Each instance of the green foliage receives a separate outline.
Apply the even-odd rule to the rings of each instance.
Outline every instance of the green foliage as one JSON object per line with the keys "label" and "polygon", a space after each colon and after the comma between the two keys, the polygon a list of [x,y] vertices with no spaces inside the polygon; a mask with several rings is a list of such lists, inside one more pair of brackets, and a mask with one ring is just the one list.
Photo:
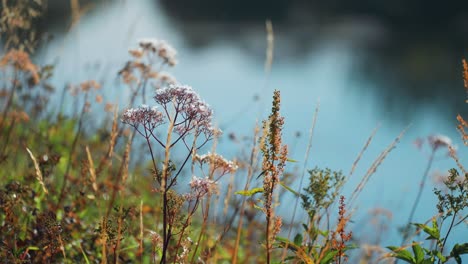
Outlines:
{"label": "green foliage", "polygon": [[323,169],[315,168],[309,171],[309,184],[304,190],[305,193],[301,195],[302,201],[302,206],[308,214],[311,219],[314,219],[317,213],[328,209],[331,204],[335,201],[338,195],[338,191],[343,184],[345,178],[341,171],[332,171],[329,169]]}
{"label": "green foliage", "polygon": [[[455,226],[463,222],[463,220],[456,224],[455,221],[457,214],[463,211],[468,205],[468,178],[466,174],[464,178],[459,177],[459,172],[455,169],[450,169],[448,178],[444,182],[446,189],[445,191],[436,189],[434,191],[439,201],[437,207],[440,214],[440,218],[441,224],[439,224],[437,218],[433,218],[431,226],[419,223],[412,224],[421,230],[428,236],[424,239],[435,242],[436,247],[433,249],[421,247],[419,243],[413,241],[412,245],[413,253],[401,247],[389,246],[388,248],[393,252],[392,257],[402,260],[408,263],[417,264],[436,263],[447,263],[450,259],[454,259],[458,264],[462,263],[460,255],[468,254],[468,243],[459,244],[455,244],[448,255],[444,255],[444,251],[449,235]],[[446,234],[442,237],[441,226],[447,218],[451,218]]]}
{"label": "green foliage", "polygon": [[437,197],[439,201],[437,207],[438,211],[443,215],[443,219],[446,219],[451,216],[455,215],[463,209],[468,207],[468,177],[466,174],[462,179],[456,169],[449,170],[449,174],[448,178],[444,182],[447,189],[446,193],[445,191],[435,189],[434,192]]}
{"label": "green foliage", "polygon": [[350,218],[345,217],[344,200],[340,212],[336,230],[328,229],[323,229],[322,226],[330,226],[330,222],[323,224],[324,215],[328,213],[330,206],[337,200],[338,192],[344,182],[345,177],[341,172],[333,171],[329,169],[322,169],[316,168],[309,171],[309,184],[304,189],[303,195],[292,192],[302,198],[302,206],[309,216],[308,221],[302,224],[303,229],[303,233],[297,233],[292,241],[282,237],[277,238],[277,246],[288,250],[294,254],[287,259],[290,261],[300,261],[306,263],[318,263],[323,264],[335,262],[340,263],[346,259],[345,252],[355,247],[354,246],[341,244],[343,240],[337,241],[336,236],[338,235],[344,238],[344,227]]}

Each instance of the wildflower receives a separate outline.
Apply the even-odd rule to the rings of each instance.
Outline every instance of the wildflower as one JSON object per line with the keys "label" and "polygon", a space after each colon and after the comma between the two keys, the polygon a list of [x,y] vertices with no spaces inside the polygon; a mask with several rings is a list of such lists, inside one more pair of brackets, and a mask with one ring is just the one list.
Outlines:
{"label": "wildflower", "polygon": [[143,124],[144,126],[148,126],[148,128],[154,129],[158,125],[163,123],[164,121],[162,113],[158,110],[156,106],[150,108],[150,107],[146,105],[142,105],[137,108],[133,108],[125,110],[123,114],[122,122],[131,125],[135,127],[139,125],[139,124]]}
{"label": "wildflower", "polygon": [[189,184],[194,195],[199,198],[205,195],[206,194],[210,194],[217,193],[218,189],[217,183],[207,177],[205,178],[199,178],[193,175],[192,179]]}
{"label": "wildflower", "polygon": [[[426,138],[428,144],[432,152],[436,152],[438,150],[442,148],[447,148],[448,150],[448,156],[452,150],[454,151],[456,150],[456,146],[452,144],[452,140],[448,137],[444,135],[436,134],[435,135],[431,135]],[[420,150],[422,150],[422,146],[424,145],[425,141],[425,139],[419,138],[414,141],[414,145]]]}
{"label": "wildflower", "polygon": [[143,50],[140,48],[136,48],[138,49],[129,49],[129,51],[130,55],[136,58],[141,58],[143,55]]}
{"label": "wildflower", "polygon": [[154,98],[158,104],[161,104],[165,109],[167,104],[173,103],[177,113],[183,120],[174,120],[175,129],[176,133],[183,135],[197,127],[199,133],[203,132],[206,136],[216,135],[219,130],[214,129],[211,123],[213,111],[199,96],[190,86],[184,85],[176,85],[172,84],[167,87],[157,90]]}
{"label": "wildflower", "polygon": [[177,53],[176,50],[165,41],[164,40],[152,39],[142,39],[138,42],[140,46],[143,51],[148,51],[156,54],[162,59],[170,66],[175,66],[177,63],[176,58],[175,58]]}
{"label": "wildflower", "polygon": [[452,146],[452,142],[450,138],[446,136],[442,135],[432,135],[428,137],[428,141],[431,147],[434,151],[442,147],[447,147]]}
{"label": "wildflower", "polygon": [[331,242],[332,244],[332,248],[337,251],[335,258],[339,264],[341,263],[340,259],[343,257],[346,262],[347,260],[347,256],[345,253],[346,249],[346,244],[352,237],[352,233],[351,231],[347,233],[345,231],[346,226],[350,219],[349,216],[346,216],[345,200],[345,196],[340,196],[339,202],[339,206],[338,223],[335,231],[332,232],[332,238]]}
{"label": "wildflower", "polygon": [[210,163],[213,167],[214,171],[215,170],[219,169],[223,171],[223,175],[225,173],[234,173],[238,168],[237,164],[235,162],[227,160],[222,156],[218,154],[208,152],[207,154],[203,155],[195,155],[195,161],[197,161],[201,164]]}

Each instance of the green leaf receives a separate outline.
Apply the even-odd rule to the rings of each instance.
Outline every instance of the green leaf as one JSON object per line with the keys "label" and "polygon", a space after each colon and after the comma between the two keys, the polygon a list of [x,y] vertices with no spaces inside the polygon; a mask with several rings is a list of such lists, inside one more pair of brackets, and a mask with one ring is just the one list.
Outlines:
{"label": "green leaf", "polygon": [[426,259],[421,263],[424,264],[432,264],[435,262],[433,261],[429,258],[427,259]]}
{"label": "green leaf", "polygon": [[294,244],[298,246],[301,246],[303,241],[303,237],[299,232],[294,238]]}
{"label": "green leaf", "polygon": [[426,239],[433,239],[437,240],[440,238],[440,234],[436,223],[435,227],[432,227],[432,228],[424,224],[415,223],[414,225],[415,225],[420,228],[427,234],[430,236]]}
{"label": "green leaf", "polygon": [[251,196],[258,193],[262,193],[264,190],[263,188],[259,187],[258,188],[254,188],[250,190],[244,190],[235,192],[235,194],[237,194],[245,196]]}
{"label": "green leaf", "polygon": [[254,209],[260,210],[258,211],[263,211],[263,208],[255,204],[254,203],[254,207],[253,205]]}
{"label": "green leaf", "polygon": [[303,247],[298,246],[296,245],[286,238],[280,237],[276,237],[275,241],[280,242],[278,243],[280,248],[285,248],[287,247],[288,249],[293,251],[296,256],[297,257],[301,259],[304,263],[309,264],[313,264],[314,262],[312,258],[304,251]]}
{"label": "green leaf", "polygon": [[[300,196],[300,194],[291,188],[284,184],[284,182],[280,181],[280,185],[287,190],[296,196]],[[262,190],[263,192],[263,189]]]}
{"label": "green leaf", "polygon": [[443,256],[443,255],[440,251],[436,251],[436,255],[440,260],[442,263],[445,263],[447,260],[445,256]]}
{"label": "green leaf", "polygon": [[288,158],[285,160],[289,162],[295,163],[298,161],[290,158]]}
{"label": "green leaf", "polygon": [[320,260],[320,264],[326,264],[330,263],[331,260],[337,255],[338,251],[336,250],[331,250],[327,252],[324,257]]}
{"label": "green leaf", "polygon": [[413,243],[412,247],[416,263],[418,264],[422,264],[424,260],[424,256],[425,256],[424,252],[422,248],[417,242],[413,241]]}
{"label": "green leaf", "polygon": [[30,246],[26,249],[35,251],[40,250],[40,248],[36,246]]}
{"label": "green leaf", "polygon": [[454,257],[457,263],[457,264],[461,264],[462,263],[462,259],[461,259],[460,255],[467,254],[468,254],[468,243],[463,243],[465,244],[458,244],[454,245],[454,246],[450,254],[450,256]]}
{"label": "green leaf", "polygon": [[329,230],[325,230],[321,231],[323,230],[318,230],[318,233],[324,237],[328,237],[328,235],[330,231]]}
{"label": "green leaf", "polygon": [[404,249],[401,249],[401,247],[392,246],[386,247],[391,250],[395,253],[393,256],[394,257],[401,260],[405,261],[409,263],[415,264],[416,263],[415,259],[409,251]]}
{"label": "green leaf", "polygon": [[455,244],[452,250],[452,252],[457,254],[458,255],[468,254],[468,243],[463,243],[465,244]]}

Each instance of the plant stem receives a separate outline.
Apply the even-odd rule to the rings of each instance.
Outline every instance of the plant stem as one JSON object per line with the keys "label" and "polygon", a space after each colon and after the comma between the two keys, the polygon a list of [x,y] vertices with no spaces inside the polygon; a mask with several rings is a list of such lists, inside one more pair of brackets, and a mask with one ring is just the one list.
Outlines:
{"label": "plant stem", "polygon": [[167,188],[168,170],[170,154],[171,141],[171,137],[174,127],[175,117],[170,123],[168,129],[166,142],[165,155],[165,159],[162,173],[161,182],[161,190],[163,193],[163,248],[162,255],[160,263],[166,263],[166,256],[167,250],[169,243],[169,239],[167,230],[168,220],[168,208],[167,193],[169,189]]}
{"label": "plant stem", "polygon": [[413,219],[415,212],[420,200],[425,184],[428,175],[435,156],[436,149],[434,148],[431,153],[429,159],[428,163],[422,178],[418,192],[417,196],[413,205],[409,216],[406,225],[403,236],[403,238],[401,244],[402,245],[405,243],[409,236],[409,226],[411,223]]}
{"label": "plant stem", "polygon": [[83,104],[78,123],[78,128],[69,153],[67,165],[63,178],[63,181],[59,198],[57,205],[57,208],[59,208],[64,197],[67,183],[68,175],[71,168],[73,154],[74,154],[77,143],[78,140],[81,133],[82,128],[83,124],[83,118],[86,111],[86,107],[87,103],[88,93],[85,93],[84,101]]}
{"label": "plant stem", "polygon": [[[455,211],[452,217],[452,218],[449,228],[445,237],[443,241],[442,248],[441,246],[440,251],[443,255],[443,251],[448,237],[453,227],[457,212],[458,211]],[[438,262],[439,264],[440,262],[440,258]]]}

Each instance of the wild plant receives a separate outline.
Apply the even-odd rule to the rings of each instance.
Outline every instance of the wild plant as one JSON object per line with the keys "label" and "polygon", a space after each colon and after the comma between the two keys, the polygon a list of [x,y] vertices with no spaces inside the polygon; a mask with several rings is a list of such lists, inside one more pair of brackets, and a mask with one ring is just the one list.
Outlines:
{"label": "wild plant", "polygon": [[266,221],[266,260],[269,264],[271,260],[271,252],[275,238],[281,229],[282,221],[279,216],[274,217],[274,212],[273,195],[277,187],[280,183],[280,178],[283,174],[286,163],[288,151],[287,146],[282,144],[282,130],[285,118],[280,115],[280,91],[274,91],[272,108],[271,113],[268,119],[263,122],[263,130],[264,130],[260,145],[263,157],[262,167],[263,179],[263,191],[264,203],[263,212],[265,213]]}
{"label": "wild plant", "polygon": [[277,238],[277,245],[281,248],[286,248],[294,254],[286,258],[287,261],[301,261],[307,263],[329,263],[333,261],[336,263],[341,263],[346,262],[347,257],[345,252],[353,247],[347,242],[351,239],[352,233],[346,231],[346,226],[350,219],[350,215],[346,213],[345,197],[341,196],[339,200],[339,210],[335,229],[331,226],[332,224],[330,208],[338,198],[338,192],[343,184],[345,179],[344,175],[340,172],[332,171],[328,169],[323,170],[318,168],[309,171],[309,184],[300,195],[302,202],[302,207],[307,214],[308,221],[302,224],[303,231],[296,234],[293,241],[286,238]]}
{"label": "wild plant", "polygon": [[[161,194],[162,208],[162,246],[159,250],[161,263],[166,263],[171,257],[174,261],[178,261],[178,251],[185,243],[183,239],[187,234],[186,229],[190,226],[192,217],[204,197],[213,194],[216,190],[216,183],[222,175],[234,172],[236,168],[235,164],[216,154],[198,155],[197,152],[208,142],[219,135],[220,131],[212,126],[212,110],[190,86],[172,84],[164,88],[157,89],[154,98],[159,107],[143,105],[139,107],[125,110],[122,117],[123,122],[133,127],[136,133],[144,139],[147,145],[153,168],[153,175],[155,182],[160,188],[156,191]],[[194,163],[199,163],[202,173],[204,164],[209,164],[209,168],[204,178],[193,177],[190,183],[191,191],[188,195],[179,195],[173,190],[177,183],[179,177],[188,163],[191,156]],[[178,145],[182,145],[186,153],[180,164],[176,165],[171,156],[173,150]],[[164,151],[164,161],[157,160],[156,151],[157,147]],[[182,216],[181,212],[183,203],[188,203],[188,212],[186,216]],[[203,233],[203,227],[191,258],[194,258]],[[168,130],[165,136],[159,135],[156,130],[164,127]],[[205,213],[208,214],[209,208],[205,208]],[[204,224],[208,215],[204,215]],[[156,46],[148,46],[157,50]],[[172,256],[167,255],[172,251]]]}
{"label": "wild plant", "polygon": [[[411,234],[412,221],[417,208],[420,202],[421,196],[424,189],[427,178],[430,173],[431,167],[436,157],[436,153],[440,150],[445,149],[452,147],[452,143],[449,137],[441,135],[431,135],[427,137],[427,143],[430,149],[429,157],[427,165],[422,177],[418,190],[417,195],[412,206],[406,225],[403,229],[403,236],[401,244],[403,245],[410,236]],[[418,139],[414,142],[417,148],[422,149],[425,143],[424,139]]]}
{"label": "wild plant", "polygon": [[16,126],[39,118],[46,108],[48,102],[48,98],[53,89],[47,82],[47,79],[51,77],[51,66],[39,67],[32,62],[28,53],[21,50],[14,49],[7,52],[0,60],[0,67],[2,78],[3,88],[0,94],[0,102],[4,103],[1,110],[0,123],[0,131],[3,137],[0,151],[0,161],[6,159],[6,148],[11,138],[12,132]]}
{"label": "wild plant", "polygon": [[[464,223],[468,215],[463,215],[463,211],[468,207],[468,175],[457,156],[455,148],[449,138],[444,136],[431,136],[427,138],[431,149],[429,161],[421,183],[417,197],[413,205],[408,222],[408,225],[416,226],[419,232],[421,231],[428,235],[426,239],[433,243],[428,247],[423,247],[422,243],[414,241],[408,246],[402,245],[399,247],[392,246],[386,247],[393,252],[383,256],[386,257],[392,257],[410,263],[446,263],[453,258],[458,264],[462,263],[461,255],[468,254],[468,243],[459,244],[455,244],[447,255],[446,250],[446,245],[450,234],[455,226]],[[426,223],[412,223],[412,217],[419,202],[420,196],[436,151],[442,148],[447,148],[449,156],[453,158],[459,169],[464,173],[461,177],[456,169],[451,169],[447,178],[443,180],[445,190],[435,188],[434,193],[438,199],[437,209],[439,213],[430,220],[431,226]],[[468,127],[466,122],[459,114],[456,119],[460,122],[456,129],[460,132],[463,141],[466,145],[467,136],[464,129]],[[465,89],[468,89],[468,64],[463,59],[463,76]],[[450,219],[449,224],[444,236],[442,227],[446,219]],[[409,236],[407,227],[403,236],[403,243]],[[419,140],[416,144],[421,148],[423,141]],[[412,253],[405,248],[410,246],[412,247]],[[461,220],[455,222],[457,218]]]}
{"label": "wild plant", "polygon": [[38,29],[40,20],[46,8],[47,1],[41,0],[30,1],[26,0],[10,1],[5,0],[1,2],[2,7],[0,14],[0,40],[3,40],[4,46],[6,50],[15,49],[23,50],[27,52],[34,52],[41,38],[41,33]]}
{"label": "wild plant", "polygon": [[[433,246],[425,247],[419,242],[413,241],[410,246],[412,247],[412,253],[403,246],[399,247],[389,246],[388,249],[392,250],[392,253],[385,255],[402,260],[408,263],[446,263],[453,259],[459,264],[462,262],[460,255],[468,254],[468,243],[455,244],[447,255],[446,250],[446,245],[450,234],[457,225],[463,224],[467,216],[461,213],[468,207],[468,174],[461,177],[456,169],[451,169],[447,178],[444,182],[446,190],[435,189],[434,192],[439,201],[437,207],[439,214],[431,219],[431,225],[424,223],[411,223],[427,235],[426,240],[433,242]],[[449,224],[444,236],[442,229],[443,225],[448,218]],[[460,221],[456,222],[457,218]]]}
{"label": "wild plant", "polygon": [[177,64],[176,54],[177,54],[176,50],[170,45],[166,41],[154,39],[140,39],[138,48],[130,49],[129,52],[133,59],[127,62],[123,68],[118,72],[125,84],[128,85],[131,91],[131,96],[129,100],[129,105],[133,106],[138,95],[141,93],[142,103],[146,103],[146,97],[148,86],[152,86],[155,90],[171,84],[176,84],[179,82],[172,76],[162,70],[167,66],[172,67]]}

